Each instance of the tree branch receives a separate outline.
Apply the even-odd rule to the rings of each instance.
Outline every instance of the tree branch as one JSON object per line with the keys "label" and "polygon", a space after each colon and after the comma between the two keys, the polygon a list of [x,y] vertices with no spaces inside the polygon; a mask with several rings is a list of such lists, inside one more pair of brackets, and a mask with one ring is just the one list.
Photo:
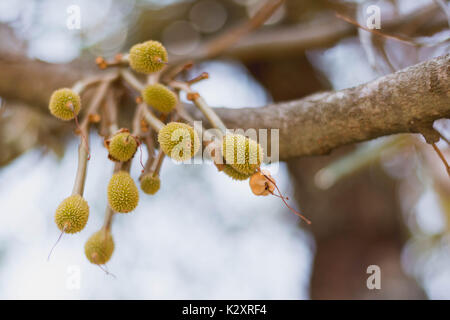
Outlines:
{"label": "tree branch", "polygon": [[268,128],[280,128],[280,159],[286,159],[300,156],[325,154],[337,147],[351,143],[369,140],[382,136],[399,133],[420,132],[421,125],[430,125],[434,120],[450,117],[450,53],[407,68],[365,84],[352,88],[315,94],[302,99],[284,103],[279,103],[259,108],[228,109],[224,108],[217,109],[218,114],[229,128]]}

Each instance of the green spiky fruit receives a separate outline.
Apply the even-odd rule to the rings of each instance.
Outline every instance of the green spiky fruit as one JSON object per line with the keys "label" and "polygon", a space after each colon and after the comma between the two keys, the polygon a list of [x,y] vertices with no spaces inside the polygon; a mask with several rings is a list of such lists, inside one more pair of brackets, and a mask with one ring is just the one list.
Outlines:
{"label": "green spiky fruit", "polygon": [[152,173],[147,173],[141,177],[140,182],[141,188],[144,192],[144,193],[152,195],[156,193],[160,188],[160,179],[158,174]]}
{"label": "green spiky fruit", "polygon": [[115,211],[121,213],[127,213],[133,211],[137,206],[139,199],[139,195],[138,190],[134,181],[131,177],[128,172],[124,171],[119,171],[112,176],[109,183],[107,190],[107,194],[108,202],[111,208]]}
{"label": "green spiky fruit", "polygon": [[188,160],[193,157],[198,150],[199,150],[200,144],[198,135],[194,128],[186,124],[178,122],[170,122],[161,129],[158,134],[158,140],[162,149],[166,155],[177,161],[183,161]]}
{"label": "green spiky fruit", "polygon": [[54,91],[50,99],[49,105],[49,109],[52,115],[62,120],[67,121],[72,120],[79,112],[81,108],[81,103],[80,96],[72,90],[67,88],[63,88],[58,90]]}
{"label": "green spiky fruit", "polygon": [[114,135],[111,139],[108,146],[110,158],[113,160],[120,161],[124,162],[130,160],[134,155],[137,149],[138,145],[136,139],[128,132],[119,132]]}
{"label": "green spiky fruit", "polygon": [[226,134],[223,140],[223,154],[226,164],[229,164],[232,168],[240,173],[247,175],[252,175],[260,165],[263,157],[262,148],[257,142],[239,134]]}
{"label": "green spiky fruit", "polygon": [[63,200],[58,207],[55,214],[55,221],[57,225],[60,230],[66,233],[76,233],[82,230],[85,226],[88,220],[89,214],[89,207],[87,203],[80,195],[76,194],[69,197]]}
{"label": "green spiky fruit", "polygon": [[168,55],[166,50],[160,42],[156,41],[148,41],[143,43],[137,44],[130,49],[129,56],[130,67],[138,72],[147,74],[161,70],[168,61]]}
{"label": "green spiky fruit", "polygon": [[105,229],[101,229],[95,233],[89,238],[85,244],[85,254],[87,258],[91,263],[100,265],[105,263],[109,261],[113,253],[114,249],[114,242],[111,233]]}
{"label": "green spiky fruit", "polygon": [[242,173],[237,171],[227,164],[226,163],[222,171],[227,175],[233,179],[242,181],[247,179],[252,175],[244,174]]}
{"label": "green spiky fruit", "polygon": [[169,89],[165,86],[158,83],[157,84],[149,85],[145,87],[141,94],[142,94],[143,100],[149,105],[160,112],[167,113],[171,112],[176,105],[178,101],[177,97],[174,92]]}

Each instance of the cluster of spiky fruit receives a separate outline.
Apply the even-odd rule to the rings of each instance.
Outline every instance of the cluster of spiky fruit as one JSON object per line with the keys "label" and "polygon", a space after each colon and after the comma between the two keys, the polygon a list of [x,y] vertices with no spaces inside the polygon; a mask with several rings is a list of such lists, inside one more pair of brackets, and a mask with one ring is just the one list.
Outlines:
{"label": "cluster of spiky fruit", "polygon": [[[143,117],[137,110],[150,112],[150,110],[136,108],[136,120],[144,119],[157,131],[160,150],[157,158],[150,157],[139,179],[141,189],[145,194],[152,195],[158,192],[161,184],[159,170],[165,155],[177,161],[186,161],[195,156],[201,146],[197,131],[190,125],[180,122],[170,122],[165,124],[158,119]],[[129,172],[131,162],[144,136],[133,135],[126,129],[121,129],[105,140],[109,159],[116,162],[115,171],[107,186],[107,194],[109,218],[114,213],[129,213],[137,207],[139,200],[139,191]],[[227,133],[218,147],[225,164],[216,164],[218,168],[233,179],[242,181],[250,178],[250,186],[254,195],[265,195],[272,194],[276,185],[269,173],[260,169],[264,151],[257,142],[239,134]],[[89,206],[82,196],[84,185],[83,177],[83,186],[74,189],[74,193],[62,201],[55,212],[55,221],[59,229],[65,233],[75,233],[81,231],[86,225],[89,215]],[[131,47],[128,56],[129,66],[136,72],[147,74],[161,71],[169,59],[166,50],[158,41],[148,41]],[[114,243],[111,231],[111,220],[89,238],[85,245],[85,255],[92,264],[102,265],[109,261],[114,251]],[[144,102],[159,112],[162,120],[177,107],[178,101],[177,94],[163,84],[150,82],[140,93]],[[67,121],[76,118],[82,108],[79,93],[83,90],[63,88],[56,91],[52,94],[49,105],[49,110],[55,117]],[[101,59],[103,68],[108,67],[105,59]],[[149,150],[153,152],[150,142],[146,141]],[[90,115],[86,115],[89,124]],[[140,132],[133,127],[133,132]],[[85,175],[77,175],[77,179]]]}

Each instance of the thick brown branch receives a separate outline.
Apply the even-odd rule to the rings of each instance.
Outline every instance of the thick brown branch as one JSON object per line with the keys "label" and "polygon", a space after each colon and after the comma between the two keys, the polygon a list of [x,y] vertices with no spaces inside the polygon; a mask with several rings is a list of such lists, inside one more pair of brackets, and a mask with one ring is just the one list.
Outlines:
{"label": "thick brown branch", "polygon": [[339,146],[355,142],[370,140],[381,136],[399,133],[418,132],[421,125],[428,125],[436,119],[450,117],[450,53],[407,68],[365,84],[353,88],[316,94],[299,100],[283,103],[279,103],[260,108],[227,109],[222,107],[216,111],[224,121],[228,128],[271,128],[280,129],[280,159],[286,159],[299,156],[324,154]]}

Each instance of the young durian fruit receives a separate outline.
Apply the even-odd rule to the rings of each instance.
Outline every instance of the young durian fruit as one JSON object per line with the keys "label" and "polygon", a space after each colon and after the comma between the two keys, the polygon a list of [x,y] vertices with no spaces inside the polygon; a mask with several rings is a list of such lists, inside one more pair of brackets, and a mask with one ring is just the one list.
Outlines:
{"label": "young durian fruit", "polygon": [[162,69],[168,60],[168,55],[166,50],[160,42],[156,41],[148,41],[146,42],[137,44],[133,46],[130,50],[129,55],[129,59],[130,67],[134,70],[138,72],[146,74],[156,72]]}
{"label": "young durian fruit", "polygon": [[95,233],[89,238],[85,244],[85,254],[87,258],[90,262],[94,264],[101,265],[107,263],[110,259],[113,253],[114,249],[114,242],[110,231],[105,229],[101,229]]}
{"label": "young durian fruit", "polygon": [[160,188],[160,178],[158,174],[156,173],[150,172],[148,173],[143,175],[140,179],[140,185],[143,192],[150,195],[154,195]]}
{"label": "young durian fruit", "polygon": [[226,164],[230,165],[236,171],[245,175],[252,175],[261,164],[263,156],[262,147],[257,142],[239,134],[226,134],[223,140],[222,151]]}
{"label": "young durian fruit", "polygon": [[251,176],[250,175],[241,173],[237,171],[227,164],[225,164],[222,170],[225,174],[232,178],[232,179],[242,181],[247,179]]}
{"label": "young durian fruit", "polygon": [[125,162],[131,159],[137,151],[138,143],[135,137],[130,134],[127,130],[123,130],[116,133],[107,143],[108,148],[109,152],[109,158],[114,161],[120,161]]}
{"label": "young durian fruit", "polygon": [[162,84],[157,83],[155,84],[149,85],[144,88],[141,93],[145,103],[157,110],[163,113],[168,113],[172,111],[175,107],[178,101],[177,97],[175,93]]}
{"label": "young durian fruit", "polygon": [[137,206],[139,199],[139,193],[135,183],[128,172],[124,171],[120,171],[112,175],[107,190],[107,194],[108,202],[111,208],[115,211],[121,213],[127,213],[133,211]]}
{"label": "young durian fruit", "polygon": [[79,195],[75,194],[63,200],[56,210],[55,217],[55,221],[58,227],[62,232],[69,233],[76,233],[82,230],[85,226],[88,220],[89,214],[89,207],[86,201]]}
{"label": "young durian fruit", "polygon": [[200,143],[198,135],[194,128],[184,123],[176,122],[170,122],[161,129],[158,134],[158,140],[162,149],[166,155],[177,161],[183,161],[188,160],[194,156],[199,149]]}
{"label": "young durian fruit", "polygon": [[80,113],[81,105],[81,101],[80,97],[76,92],[71,89],[67,88],[64,88],[54,91],[50,99],[49,105],[49,109],[52,115],[62,120],[67,121],[71,120]]}

